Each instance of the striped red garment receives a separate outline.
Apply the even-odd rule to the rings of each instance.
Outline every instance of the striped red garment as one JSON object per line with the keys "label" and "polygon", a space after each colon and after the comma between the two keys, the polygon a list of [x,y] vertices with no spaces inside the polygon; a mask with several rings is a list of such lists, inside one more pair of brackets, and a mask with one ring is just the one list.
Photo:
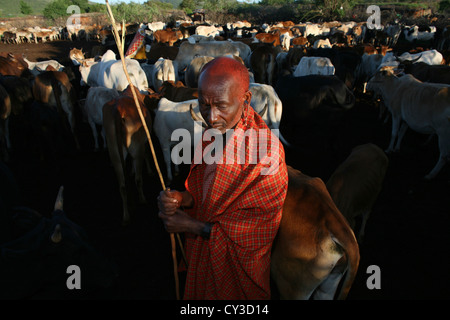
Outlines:
{"label": "striped red garment", "polygon": [[128,58],[133,58],[141,47],[142,47],[144,41],[145,35],[146,34],[141,33],[141,30],[138,30],[135,35],[125,54],[125,57]]}
{"label": "striped red garment", "polygon": [[[261,118],[251,107],[247,108],[235,129],[247,130],[252,129],[274,138],[276,152],[271,152],[271,139],[267,143],[267,153],[278,166],[270,174],[264,175],[261,171],[269,166],[260,161],[256,163],[248,161],[252,150],[258,150],[258,143],[247,143],[245,147],[246,160],[245,164],[228,164],[225,153],[223,164],[217,164],[214,179],[203,204],[202,203],[205,163],[191,165],[191,170],[186,182],[186,188],[193,196],[195,203],[194,207],[186,211],[194,217],[202,221],[214,223],[209,240],[190,234],[186,235],[186,253],[189,264],[185,288],[184,299],[270,299],[270,252],[281,218],[282,208],[287,190],[288,179],[283,147],[277,137],[273,135]],[[243,146],[235,146],[238,155]],[[211,141],[202,143],[203,150]]]}

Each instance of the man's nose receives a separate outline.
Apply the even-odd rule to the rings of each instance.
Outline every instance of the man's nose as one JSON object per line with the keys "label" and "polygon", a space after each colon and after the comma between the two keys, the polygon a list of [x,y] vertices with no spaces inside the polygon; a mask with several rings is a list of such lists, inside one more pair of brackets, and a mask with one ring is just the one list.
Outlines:
{"label": "man's nose", "polygon": [[209,112],[208,118],[208,122],[211,124],[212,124],[217,121],[218,117],[218,114],[216,109],[215,108],[211,108]]}

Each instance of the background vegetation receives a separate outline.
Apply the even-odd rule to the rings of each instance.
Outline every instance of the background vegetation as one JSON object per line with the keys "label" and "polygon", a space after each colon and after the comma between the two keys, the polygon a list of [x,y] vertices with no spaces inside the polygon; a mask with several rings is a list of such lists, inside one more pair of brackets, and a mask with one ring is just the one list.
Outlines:
{"label": "background vegetation", "polygon": [[[402,16],[402,10],[422,8],[431,8],[433,13],[450,14],[450,0],[316,0],[261,0],[255,3],[249,0],[150,0],[144,3],[126,3],[119,0],[109,0],[116,20],[130,22],[150,22],[158,20],[166,21],[182,19],[187,15],[191,15],[196,9],[205,9],[206,19],[219,23],[224,23],[239,20],[247,20],[254,23],[266,22],[270,23],[283,20],[308,21],[343,20],[348,19],[357,20],[360,15],[362,20],[367,18],[366,7],[371,4],[375,4],[385,7],[391,6],[395,15]],[[91,13],[95,12],[106,13],[106,5],[95,3],[85,0],[22,0],[18,1],[0,0],[0,16],[7,16],[42,15],[50,21],[57,21],[67,17],[71,14],[66,12],[68,5],[78,5],[82,13]]]}

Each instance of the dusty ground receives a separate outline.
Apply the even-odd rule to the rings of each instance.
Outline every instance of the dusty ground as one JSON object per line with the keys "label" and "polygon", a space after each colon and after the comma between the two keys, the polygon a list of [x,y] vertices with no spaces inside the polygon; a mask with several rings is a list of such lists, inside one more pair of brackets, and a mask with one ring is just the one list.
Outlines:
{"label": "dusty ground", "polygon": [[27,59],[31,61],[39,61],[53,59],[60,61],[63,58],[68,58],[70,50],[73,48],[81,49],[85,52],[89,53],[93,46],[100,44],[99,42],[93,41],[88,42],[84,41],[67,41],[63,40],[61,41],[57,41],[34,44],[36,43],[10,44],[0,43],[0,52],[10,52],[14,54],[24,54]]}
{"label": "dusty ground", "polygon": [[[132,223],[127,227],[121,227],[121,201],[115,176],[106,151],[93,152],[93,141],[87,124],[81,124],[80,130],[82,150],[65,156],[60,169],[42,164],[37,160],[19,156],[10,164],[19,183],[25,204],[46,215],[50,214],[58,188],[62,183],[65,187],[65,211],[71,219],[85,228],[94,246],[118,265],[120,271],[117,286],[105,292],[54,293],[43,290],[37,293],[34,298],[143,299],[174,299],[175,295],[169,237],[158,218],[154,199],[162,188],[156,175],[146,175],[144,181],[148,205],[139,205],[133,200]],[[390,156],[390,163],[384,186],[366,227],[366,235],[361,247],[361,262],[357,278],[348,298],[353,300],[392,299],[450,299],[450,257],[448,248],[450,243],[450,168],[446,167],[434,181],[424,181],[423,177],[434,165],[438,156],[437,142],[434,138],[430,144],[423,146],[426,137],[408,131],[400,154]],[[391,123],[383,124],[378,118],[378,110],[363,99],[345,117],[344,124],[337,134],[345,143],[345,148],[339,153],[341,157],[354,146],[371,141],[385,150],[389,141]],[[88,50],[96,43],[58,41],[53,43],[13,45],[0,44],[0,51],[26,54],[29,60],[56,59],[67,56],[70,49],[74,47]],[[330,153],[318,161],[307,154],[297,154],[287,149],[287,163],[305,173],[326,179],[328,174],[342,159]],[[369,290],[366,285],[367,267],[377,265],[381,270],[381,289]],[[172,187],[180,189],[186,173],[184,170]]]}

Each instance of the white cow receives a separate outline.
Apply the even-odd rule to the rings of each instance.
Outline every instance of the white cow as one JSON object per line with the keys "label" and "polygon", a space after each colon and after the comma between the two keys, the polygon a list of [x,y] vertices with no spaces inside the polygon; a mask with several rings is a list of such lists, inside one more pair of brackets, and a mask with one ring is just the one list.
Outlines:
{"label": "white cow", "polygon": [[23,58],[26,63],[28,64],[28,68],[31,72],[32,74],[37,75],[42,72],[45,71],[48,66],[54,67],[56,71],[63,71],[65,67],[57,61],[55,60],[50,60],[35,62],[30,61],[26,58]]}
{"label": "white cow", "polygon": [[[96,86],[101,86],[109,88],[113,88],[119,91],[125,90],[129,86],[123,67],[121,60],[116,60],[115,53],[109,49],[99,61],[87,63],[83,62],[80,66],[81,80],[81,85]],[[147,90],[148,84],[147,78],[144,71],[140,66],[138,61],[134,59],[125,59],[126,67],[133,85],[138,88],[138,90],[142,92]]]}
{"label": "white cow", "polygon": [[155,92],[159,93],[159,89],[164,81],[173,81],[176,83],[178,80],[178,70],[177,63],[169,59],[159,58],[155,63],[151,72],[151,82],[153,86]]}
{"label": "white cow", "polygon": [[220,29],[214,26],[205,26],[199,25],[195,30],[195,34],[203,36],[208,37],[212,36],[213,37],[220,35]]}
{"label": "white cow", "polygon": [[197,88],[198,86],[198,77],[201,71],[201,70],[205,64],[214,59],[214,57],[206,56],[199,56],[192,59],[192,60],[189,64],[186,69],[184,78],[186,86],[190,87],[191,88]]}
{"label": "white cow", "polygon": [[[250,105],[261,117],[267,125],[269,129],[279,129],[281,120],[282,112],[282,102],[279,98],[274,88],[270,85],[266,84],[254,83],[250,83],[249,88],[252,94]],[[290,145],[282,136],[280,131],[279,134],[279,139],[286,145]]]}
{"label": "white cow", "polygon": [[250,83],[249,88],[252,94],[250,105],[262,118],[270,129],[279,129],[281,119],[282,111],[282,103],[274,89],[271,85],[256,83]]}
{"label": "white cow", "polygon": [[411,54],[407,52],[404,53],[398,57],[400,61],[409,60],[414,60],[414,63],[418,62],[422,62],[426,63],[430,65],[439,65],[441,64],[443,59],[443,55],[438,51],[434,49],[433,50],[429,50],[425,51],[419,53]]}
{"label": "white cow", "polygon": [[165,29],[166,25],[166,23],[159,21],[155,22],[149,23],[148,22],[147,27],[150,31],[155,32],[155,31]]}
{"label": "white cow", "polygon": [[430,26],[430,31],[419,31],[419,26],[415,26],[408,29],[408,28],[403,30],[405,37],[406,41],[412,42],[416,40],[419,41],[428,41],[434,39],[436,32],[436,27],[434,26]]}
{"label": "white cow", "polygon": [[414,61],[414,63],[418,62],[422,62],[426,63],[430,65],[440,65],[442,62],[443,56],[438,50],[432,49],[434,50],[429,50],[418,53],[412,54],[406,52],[397,57],[391,52],[387,52],[382,61],[380,65],[380,69],[386,66],[398,66],[401,61],[407,60]]}
{"label": "white cow", "polygon": [[213,36],[205,36],[201,35],[195,34],[194,35],[190,35],[187,39],[188,42],[192,44],[199,43],[214,41],[216,41],[215,40]]}
{"label": "white cow", "polygon": [[332,63],[330,59],[325,57],[309,57],[305,56],[301,58],[301,59],[295,70],[293,76],[297,77],[309,75],[334,75],[335,71],[335,68]]}
{"label": "white cow", "polygon": [[228,39],[229,42],[238,49],[239,53],[239,57],[241,57],[244,62],[246,66],[248,66],[249,58],[252,52],[251,48],[245,43],[241,41],[234,41],[230,39]]}
{"label": "white cow", "polygon": [[[194,125],[196,120],[200,121],[204,121],[200,113],[197,99],[189,100],[181,102],[174,102],[162,97],[158,104],[158,108],[155,115],[153,129],[160,143],[163,154],[167,172],[167,179],[169,182],[173,179],[171,164],[171,148],[178,143],[187,143],[188,146],[194,146],[195,144],[194,137],[202,132],[202,126]],[[174,138],[175,141],[172,141],[172,133],[177,129],[184,129],[188,131],[191,138],[189,143],[185,141],[179,142]],[[188,164],[192,160],[188,155],[184,154],[183,155]],[[181,161],[177,152],[174,152],[174,160],[177,159]],[[176,162],[175,165],[175,169],[178,173],[178,167]],[[191,116],[195,114],[195,119]]]}
{"label": "white cow", "polygon": [[230,41],[212,41],[210,42],[202,43],[198,43],[192,44],[188,42],[183,42],[180,46],[179,51],[174,61],[178,62],[178,70],[181,71],[188,66],[191,61],[197,56],[206,56],[217,57],[229,54],[239,56],[245,61],[246,57],[245,58],[241,56],[241,46],[239,41],[234,42]]}
{"label": "white cow", "polygon": [[433,179],[450,159],[450,85],[421,82],[409,74],[399,77],[395,76],[391,70],[385,69],[378,72],[368,83],[367,89],[372,90],[381,95],[384,103],[392,115],[392,131],[390,144],[386,152],[398,151],[403,137],[408,127],[417,132],[425,134],[437,134],[440,152],[440,157],[434,168],[425,176],[425,179]]}
{"label": "white cow", "polygon": [[118,90],[104,87],[91,87],[88,91],[84,104],[82,107],[83,116],[85,116],[92,130],[93,135],[95,144],[95,150],[99,149],[98,137],[96,125],[102,126],[102,130],[101,132],[103,140],[103,149],[106,145],[105,131],[103,127],[103,106],[108,102],[114,99],[119,97]]}
{"label": "white cow", "polygon": [[332,48],[332,46],[328,38],[326,39],[319,39],[314,42],[313,47],[313,48],[317,49],[318,48]]}
{"label": "white cow", "polygon": [[380,54],[368,54],[366,53],[362,55],[360,62],[356,68],[355,72],[355,76],[358,82],[363,84],[363,92],[366,92],[366,87],[367,81],[373,77],[376,73],[382,61],[384,56]]}
{"label": "white cow", "polygon": [[280,37],[281,46],[285,51],[289,51],[291,40],[293,38],[290,34],[286,32],[286,33],[281,34]]}

